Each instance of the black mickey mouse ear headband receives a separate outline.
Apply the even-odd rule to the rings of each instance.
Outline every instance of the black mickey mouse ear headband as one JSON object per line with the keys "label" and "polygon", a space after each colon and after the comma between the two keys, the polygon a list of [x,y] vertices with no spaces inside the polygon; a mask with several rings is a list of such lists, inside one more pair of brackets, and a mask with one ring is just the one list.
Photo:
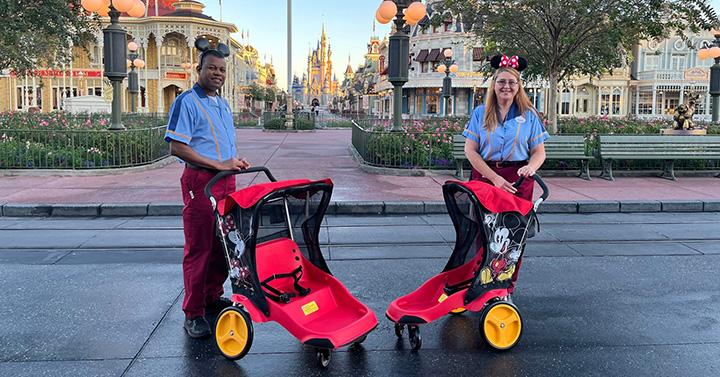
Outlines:
{"label": "black mickey mouse ear headband", "polygon": [[210,48],[210,42],[205,38],[197,38],[194,43],[197,50],[201,52],[200,59],[199,59],[202,63],[202,60],[206,54],[211,51],[215,51],[224,57],[228,57],[230,54],[230,50],[228,46],[223,43],[219,43],[214,50]]}
{"label": "black mickey mouse ear headband", "polygon": [[523,57],[513,56],[509,57],[505,55],[496,55],[491,58],[490,63],[492,67],[496,69],[506,67],[510,67],[515,69],[519,72],[527,68],[527,62]]}

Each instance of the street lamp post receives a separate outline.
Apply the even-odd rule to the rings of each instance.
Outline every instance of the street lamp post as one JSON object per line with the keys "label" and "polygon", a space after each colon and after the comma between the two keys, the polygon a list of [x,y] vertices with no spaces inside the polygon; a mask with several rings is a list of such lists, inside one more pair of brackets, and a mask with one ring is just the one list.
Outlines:
{"label": "street lamp post", "polygon": [[133,17],[143,17],[145,10],[145,4],[140,0],[82,0],[81,4],[87,11],[97,12],[103,17],[106,13],[110,18],[111,24],[103,30],[104,52],[104,75],[111,80],[113,88],[113,96],[111,112],[111,125],[108,130],[125,130],[124,126],[121,122],[121,111],[122,82],[127,75],[126,52],[127,31],[118,25],[121,13],[126,12]]}
{"label": "street lamp post", "polygon": [[135,68],[141,69],[145,66],[145,62],[141,59],[138,53],[137,54],[138,46],[135,42],[130,42],[128,45],[128,49],[130,52],[128,56],[129,57],[128,64],[131,70],[128,74],[128,90],[130,94],[131,100],[131,112],[136,114],[136,97],[139,92],[138,73]]}
{"label": "street lamp post", "polygon": [[718,122],[720,115],[720,30],[716,29],[712,29],[711,31],[715,38],[712,44],[703,43],[703,47],[697,54],[700,59],[706,59],[710,57],[714,59],[715,64],[710,69],[710,88],[709,93],[712,97],[712,122]]}
{"label": "street lamp post", "polygon": [[445,49],[443,53],[445,57],[444,61],[437,67],[437,71],[441,73],[445,73],[446,75],[443,79],[443,87],[442,91],[445,102],[444,105],[444,109],[447,110],[448,101],[451,95],[451,82],[450,73],[454,73],[458,71],[458,66],[456,65],[454,60],[452,59],[453,53],[451,49]]}
{"label": "street lamp post", "polygon": [[409,37],[404,31],[405,24],[413,25],[420,21],[426,14],[426,9],[420,0],[385,0],[379,7],[376,12],[376,19],[382,24],[386,24],[394,19],[395,27],[395,32],[389,39],[389,54],[388,81],[393,84],[393,125],[391,130],[396,131],[402,131],[402,87],[408,80],[409,50]]}

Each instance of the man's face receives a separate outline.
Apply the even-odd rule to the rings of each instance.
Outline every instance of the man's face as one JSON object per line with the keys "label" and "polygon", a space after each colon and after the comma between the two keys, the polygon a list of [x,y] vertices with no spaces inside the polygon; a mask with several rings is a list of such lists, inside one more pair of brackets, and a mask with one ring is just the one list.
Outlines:
{"label": "man's face", "polygon": [[206,55],[203,60],[202,67],[198,66],[198,84],[207,92],[215,92],[224,85],[226,77],[226,65],[225,60],[211,55]]}

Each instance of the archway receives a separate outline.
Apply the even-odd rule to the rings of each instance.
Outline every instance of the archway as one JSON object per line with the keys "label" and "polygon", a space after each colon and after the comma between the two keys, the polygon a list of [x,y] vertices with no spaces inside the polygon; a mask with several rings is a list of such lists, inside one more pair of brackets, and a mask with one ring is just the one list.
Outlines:
{"label": "archway", "polygon": [[176,97],[182,93],[183,89],[173,84],[166,86],[163,90],[163,99],[164,109],[167,109],[168,112],[172,104]]}

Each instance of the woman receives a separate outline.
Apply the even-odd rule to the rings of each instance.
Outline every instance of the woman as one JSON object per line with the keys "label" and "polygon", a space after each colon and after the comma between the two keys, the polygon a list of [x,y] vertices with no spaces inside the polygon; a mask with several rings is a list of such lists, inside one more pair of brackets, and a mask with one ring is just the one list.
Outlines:
{"label": "woman", "polygon": [[[533,179],[526,179],[517,190],[513,185],[521,176],[528,177],[535,174],[545,160],[544,141],[550,137],[541,122],[538,113],[523,90],[519,74],[527,65],[524,58],[503,56],[494,56],[491,60],[492,67],[497,69],[492,79],[485,104],[476,108],[463,134],[466,138],[465,153],[472,166],[471,180],[480,180],[512,193],[521,198],[532,201],[534,185]],[[516,264],[508,291],[512,295],[522,260],[521,256]],[[534,228],[530,225],[528,238],[534,236]]]}
{"label": "woman", "polygon": [[544,141],[550,137],[542,124],[537,111],[522,88],[520,73],[527,65],[525,59],[516,57],[496,56],[491,59],[491,66],[497,69],[491,82],[485,104],[476,108],[463,134],[466,138],[465,153],[472,166],[471,180],[484,181],[527,200],[532,200],[534,181],[528,179],[516,190],[512,185],[522,176],[527,177],[533,175],[541,166],[545,159]]}

